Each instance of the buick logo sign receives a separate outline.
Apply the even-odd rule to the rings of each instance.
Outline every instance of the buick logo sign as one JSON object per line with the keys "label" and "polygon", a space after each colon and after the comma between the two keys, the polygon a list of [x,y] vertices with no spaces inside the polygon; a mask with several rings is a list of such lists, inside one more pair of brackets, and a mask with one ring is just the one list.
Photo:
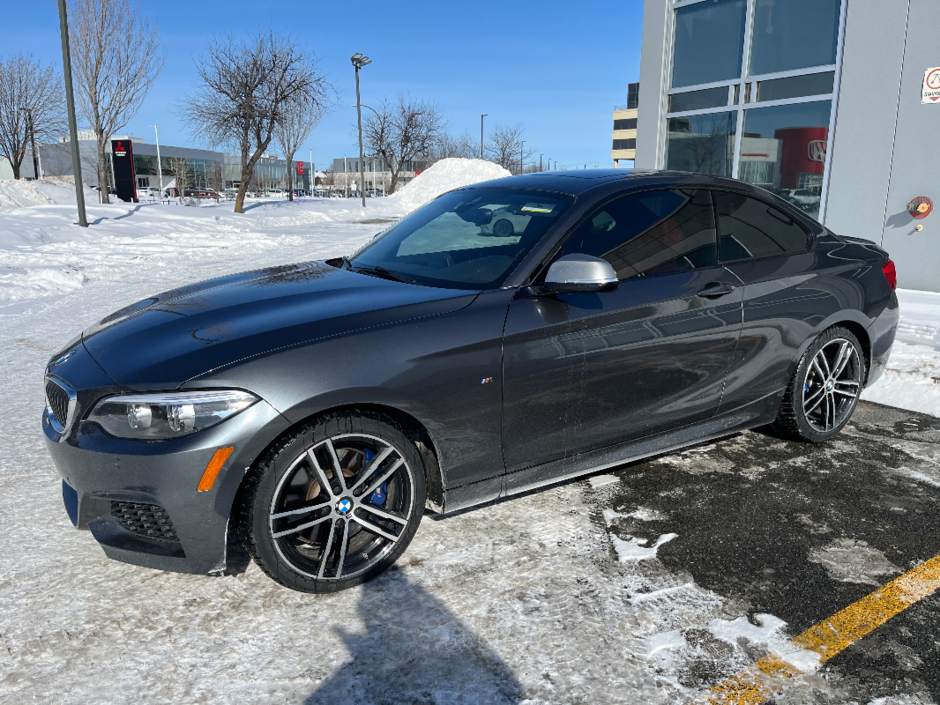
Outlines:
{"label": "buick logo sign", "polygon": [[827,153],[827,142],[824,140],[813,140],[808,143],[807,150],[809,160],[815,162],[825,162]]}

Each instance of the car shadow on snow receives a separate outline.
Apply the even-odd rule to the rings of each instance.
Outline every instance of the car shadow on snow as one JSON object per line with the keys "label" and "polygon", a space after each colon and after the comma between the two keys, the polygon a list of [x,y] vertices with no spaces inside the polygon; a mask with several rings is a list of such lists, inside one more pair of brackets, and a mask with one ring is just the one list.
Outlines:
{"label": "car shadow on snow", "polygon": [[501,658],[454,615],[439,599],[408,579],[402,570],[394,566],[388,573],[361,586],[357,609],[362,625],[334,625],[333,630],[344,642],[352,658],[306,699],[307,705],[342,703],[366,704],[469,702],[482,705],[517,703],[521,696],[521,686]]}

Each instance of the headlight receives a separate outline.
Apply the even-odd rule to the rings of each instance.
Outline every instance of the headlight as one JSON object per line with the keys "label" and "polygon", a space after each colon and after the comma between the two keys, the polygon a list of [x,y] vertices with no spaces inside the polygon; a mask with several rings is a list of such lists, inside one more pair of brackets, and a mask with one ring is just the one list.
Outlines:
{"label": "headlight", "polygon": [[119,395],[102,399],[93,409],[87,420],[97,423],[110,435],[121,438],[159,440],[185,436],[209,428],[242,411],[258,401],[258,397],[247,392],[235,390]]}

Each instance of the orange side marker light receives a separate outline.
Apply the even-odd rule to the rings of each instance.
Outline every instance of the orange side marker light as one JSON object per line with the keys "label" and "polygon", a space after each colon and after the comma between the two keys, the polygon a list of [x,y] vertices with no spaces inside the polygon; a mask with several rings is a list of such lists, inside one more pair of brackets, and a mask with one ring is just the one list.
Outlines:
{"label": "orange side marker light", "polygon": [[197,488],[198,493],[211,490],[218,475],[225,462],[234,449],[233,446],[217,449],[207,466],[204,472]]}

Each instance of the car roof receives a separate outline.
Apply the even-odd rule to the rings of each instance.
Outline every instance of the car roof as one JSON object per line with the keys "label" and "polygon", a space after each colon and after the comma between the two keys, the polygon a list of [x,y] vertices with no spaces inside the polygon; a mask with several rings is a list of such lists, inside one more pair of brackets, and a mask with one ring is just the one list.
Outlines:
{"label": "car roof", "polygon": [[506,177],[478,183],[463,187],[468,189],[493,187],[498,188],[514,188],[543,190],[569,194],[574,196],[603,185],[622,181],[625,188],[644,185],[643,181],[650,181],[661,185],[665,181],[686,182],[694,175],[685,172],[662,170],[630,169],[579,169],[577,170],[550,171]]}

